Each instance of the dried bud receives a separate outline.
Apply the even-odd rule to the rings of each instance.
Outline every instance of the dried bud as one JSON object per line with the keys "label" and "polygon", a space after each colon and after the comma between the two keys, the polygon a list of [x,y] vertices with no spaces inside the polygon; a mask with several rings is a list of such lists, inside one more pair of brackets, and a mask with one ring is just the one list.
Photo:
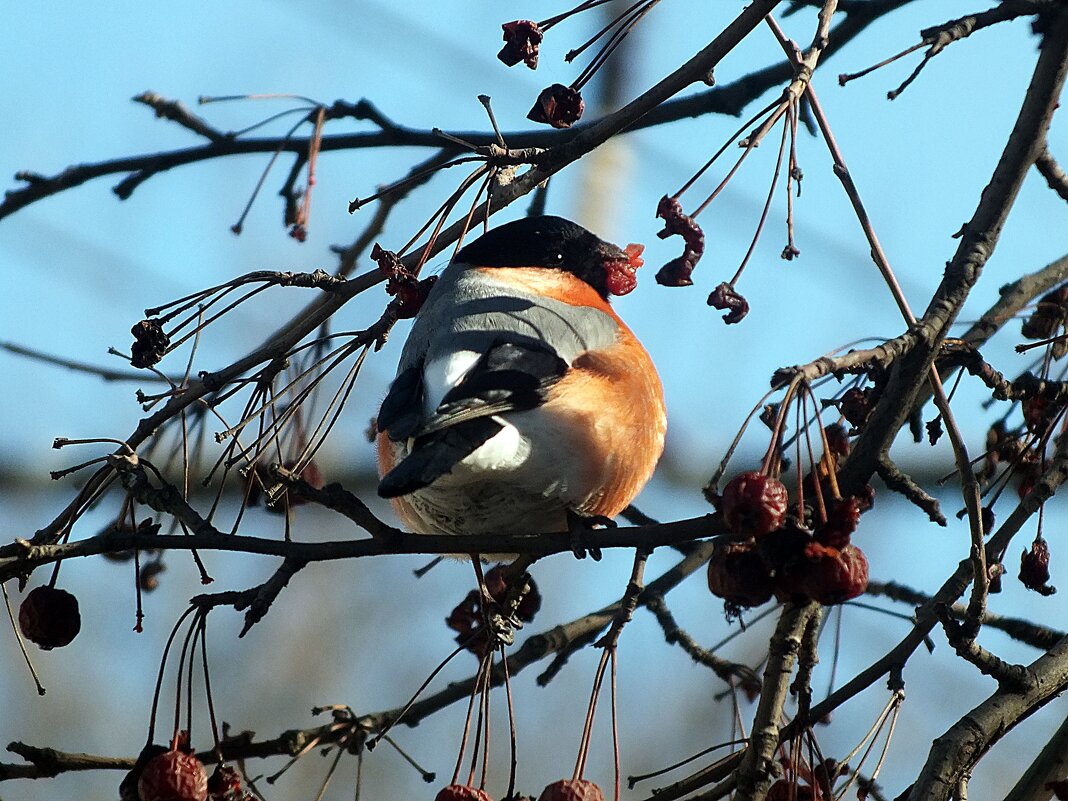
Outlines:
{"label": "dried bud", "polygon": [[1050,555],[1047,542],[1040,536],[1033,541],[1030,550],[1022,552],[1019,578],[1026,588],[1037,592],[1044,596],[1048,596],[1056,593],[1056,588],[1048,584],[1050,578],[1049,565]]}
{"label": "dried bud", "polygon": [[29,593],[21,603],[18,616],[20,629],[23,635],[42,649],[47,650],[68,645],[79,634],[81,622],[77,598],[72,594],[64,590],[45,585],[36,588]]}
{"label": "dried bud", "polygon": [[564,129],[569,128],[580,119],[584,111],[584,102],[579,91],[570,87],[559,84],[554,84],[542,91],[527,117],[531,121],[548,124],[557,129]]}
{"label": "dried bud", "polygon": [[724,315],[723,319],[725,323],[732,324],[740,322],[749,313],[749,305],[745,298],[729,283],[723,282],[710,294],[707,300],[707,304],[719,310],[729,310],[728,314]]}
{"label": "dried bud", "polygon": [[563,779],[548,785],[539,796],[538,801],[604,801],[604,795],[601,789],[593,782],[582,779],[575,780]]}
{"label": "dried bud", "polygon": [[691,275],[705,248],[705,239],[703,231],[693,218],[684,214],[680,203],[676,198],[665,196],[658,203],[656,217],[664,220],[665,228],[657,234],[662,240],[674,235],[680,235],[684,241],[684,254],[670,261],[657,272],[656,279],[658,284],[674,287],[689,286],[693,284]]}
{"label": "dried bud", "polygon": [[736,476],[725,487],[719,509],[731,531],[749,536],[760,537],[773,531],[781,526],[788,507],[788,492],[782,482],[758,471],[750,471]]}
{"label": "dried bud", "polygon": [[132,326],[131,331],[135,340],[132,346],[131,365],[137,368],[146,368],[151,367],[158,363],[162,358],[170,344],[170,338],[163,330],[161,323],[154,319],[145,319]]}
{"label": "dried bud", "polygon": [[505,44],[496,57],[508,66],[513,66],[522,61],[532,70],[537,68],[539,53],[539,46],[545,36],[537,23],[529,20],[516,20],[502,25]]}

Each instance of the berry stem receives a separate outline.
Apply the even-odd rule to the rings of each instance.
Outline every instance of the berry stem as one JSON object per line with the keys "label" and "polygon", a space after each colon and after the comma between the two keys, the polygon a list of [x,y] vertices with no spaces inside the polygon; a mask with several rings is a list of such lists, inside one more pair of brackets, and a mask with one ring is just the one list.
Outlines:
{"label": "berry stem", "polygon": [[46,690],[40,681],[31,660],[28,652],[25,646],[23,638],[16,622],[5,583],[0,582],[0,589],[2,591],[9,619],[11,623],[19,646],[26,664],[35,683],[38,695],[42,696],[46,694]]}

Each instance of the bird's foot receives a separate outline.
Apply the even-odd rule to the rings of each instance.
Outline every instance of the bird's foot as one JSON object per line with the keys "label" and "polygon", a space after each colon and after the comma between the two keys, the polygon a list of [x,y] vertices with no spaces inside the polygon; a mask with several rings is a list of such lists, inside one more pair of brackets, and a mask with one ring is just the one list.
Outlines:
{"label": "bird's foot", "polygon": [[589,545],[586,541],[591,531],[597,526],[614,529],[617,525],[614,520],[602,515],[581,515],[568,509],[567,517],[568,529],[571,539],[571,548],[577,559],[584,559],[588,552],[593,561],[599,561],[602,557],[602,553],[599,547]]}

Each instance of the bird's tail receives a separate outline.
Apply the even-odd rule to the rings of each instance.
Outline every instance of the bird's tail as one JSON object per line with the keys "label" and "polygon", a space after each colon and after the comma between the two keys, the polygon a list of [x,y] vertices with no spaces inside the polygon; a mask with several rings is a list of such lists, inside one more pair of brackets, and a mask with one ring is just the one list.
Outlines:
{"label": "bird's tail", "polygon": [[427,486],[442,476],[448,474],[461,461],[503,429],[503,424],[490,417],[478,417],[416,439],[412,452],[383,477],[378,488],[378,494],[384,498],[393,498],[405,495]]}

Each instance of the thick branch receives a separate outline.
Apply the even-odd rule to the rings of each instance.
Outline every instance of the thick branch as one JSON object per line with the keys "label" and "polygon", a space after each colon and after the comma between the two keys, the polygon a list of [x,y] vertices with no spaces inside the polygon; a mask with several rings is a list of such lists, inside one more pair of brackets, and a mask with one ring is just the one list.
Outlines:
{"label": "thick branch", "polygon": [[1006,689],[1000,689],[966,715],[943,735],[935,740],[931,753],[908,797],[912,801],[947,801],[960,781],[967,776],[978,761],[1004,735],[1063,691],[1068,685],[1068,637],[1026,668],[1032,680],[1027,690],[1021,693]]}
{"label": "thick branch", "polygon": [[788,604],[784,610],[775,633],[770,642],[770,647],[759,704],[755,716],[748,746],[740,763],[736,780],[736,799],[747,801],[764,798],[779,766],[775,756],[780,741],[780,722],[789,687],[794,662],[801,644],[801,640],[810,620],[821,608],[816,602],[803,605]]}
{"label": "thick branch", "polygon": [[937,291],[915,330],[920,339],[909,353],[897,361],[892,371],[884,394],[843,466],[841,480],[844,491],[854,491],[866,483],[905,421],[928,375],[939,348],[997,244],[1002,228],[1026,174],[1039,155],[1068,70],[1068,34],[1064,13],[1050,20],[1036,68],[1015,125],[998,163],[970,222],[964,226],[960,244]]}
{"label": "thick branch", "polygon": [[[304,542],[225,534],[213,529],[190,535],[150,535],[116,530],[83,540],[57,544],[36,545],[21,539],[12,544],[0,547],[0,581],[5,581],[41,566],[65,559],[138,549],[225,551],[283,557],[311,562],[394,554],[519,553],[540,557],[572,551],[573,540],[569,533],[509,535],[429,535],[411,534],[399,531],[388,540],[374,539]],[[609,548],[660,547],[707,537],[725,532],[712,515],[649,526],[612,528],[588,532],[586,547]]]}

